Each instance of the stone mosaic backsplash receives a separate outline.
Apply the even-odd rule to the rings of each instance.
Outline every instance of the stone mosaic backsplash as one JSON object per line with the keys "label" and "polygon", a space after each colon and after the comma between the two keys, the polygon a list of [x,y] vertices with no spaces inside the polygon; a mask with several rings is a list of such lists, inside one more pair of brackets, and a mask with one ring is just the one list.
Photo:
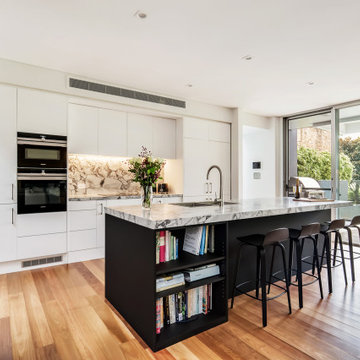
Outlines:
{"label": "stone mosaic backsplash", "polygon": [[69,155],[68,160],[68,191],[70,196],[75,195],[95,194],[104,195],[140,195],[140,185],[132,180],[132,174],[128,172],[127,160],[119,158],[112,158],[93,156]]}

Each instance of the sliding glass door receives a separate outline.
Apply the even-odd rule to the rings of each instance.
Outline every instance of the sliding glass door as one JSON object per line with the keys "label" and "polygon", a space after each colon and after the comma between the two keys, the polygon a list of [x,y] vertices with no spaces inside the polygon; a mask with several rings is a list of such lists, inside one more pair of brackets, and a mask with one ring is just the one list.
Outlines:
{"label": "sliding glass door", "polygon": [[355,206],[351,207],[342,208],[338,210],[338,216],[350,219],[356,215],[360,215],[360,105],[354,105],[335,109],[335,121],[334,128],[337,134],[335,142],[337,160],[336,167],[336,177],[337,189],[336,198],[342,200],[350,200],[354,202]]}
{"label": "sliding glass door", "polygon": [[323,192],[326,198],[331,198],[331,167],[332,159],[331,155],[332,141],[331,110],[329,109],[323,111],[300,115],[286,119],[287,143],[287,169],[285,189],[287,196],[293,196],[293,186],[296,182],[295,178],[300,177],[301,183],[314,193],[317,192]]}

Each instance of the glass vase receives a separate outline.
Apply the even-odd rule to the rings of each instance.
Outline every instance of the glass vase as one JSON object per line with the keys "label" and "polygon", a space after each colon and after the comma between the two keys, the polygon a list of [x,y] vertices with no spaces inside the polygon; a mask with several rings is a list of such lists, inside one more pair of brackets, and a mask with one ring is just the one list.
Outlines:
{"label": "glass vase", "polygon": [[153,189],[151,185],[147,186],[143,186],[142,189],[141,200],[142,204],[142,208],[145,210],[150,210],[151,208],[152,201],[153,195]]}

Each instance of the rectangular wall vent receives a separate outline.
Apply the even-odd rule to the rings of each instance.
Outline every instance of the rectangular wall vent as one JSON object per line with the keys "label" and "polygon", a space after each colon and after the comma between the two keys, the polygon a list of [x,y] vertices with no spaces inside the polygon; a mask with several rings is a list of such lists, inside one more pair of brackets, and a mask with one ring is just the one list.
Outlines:
{"label": "rectangular wall vent", "polygon": [[23,268],[28,267],[35,266],[52,263],[61,262],[62,260],[62,256],[54,256],[56,257],[41,258],[37,259],[27,260],[22,262],[22,266]]}
{"label": "rectangular wall vent", "polygon": [[107,94],[140,100],[155,103],[171,106],[182,108],[186,108],[186,102],[179,100],[161,96],[145,93],[132,90],[115,87],[102,84],[82,80],[73,78],[69,78],[69,86],[74,88]]}

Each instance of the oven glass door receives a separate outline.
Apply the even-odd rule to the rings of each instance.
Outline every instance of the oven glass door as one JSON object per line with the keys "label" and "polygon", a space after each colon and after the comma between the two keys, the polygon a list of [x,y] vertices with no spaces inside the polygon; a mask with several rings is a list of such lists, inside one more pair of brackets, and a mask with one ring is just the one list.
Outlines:
{"label": "oven glass door", "polygon": [[50,179],[36,180],[30,179],[28,180],[18,180],[18,214],[20,214],[50,212],[66,211],[66,192],[67,184],[66,180],[58,180]]}
{"label": "oven glass door", "polygon": [[66,157],[67,159],[66,147],[60,146],[33,145],[29,144],[18,144],[18,167],[23,168],[23,167],[42,168],[66,168]]}

